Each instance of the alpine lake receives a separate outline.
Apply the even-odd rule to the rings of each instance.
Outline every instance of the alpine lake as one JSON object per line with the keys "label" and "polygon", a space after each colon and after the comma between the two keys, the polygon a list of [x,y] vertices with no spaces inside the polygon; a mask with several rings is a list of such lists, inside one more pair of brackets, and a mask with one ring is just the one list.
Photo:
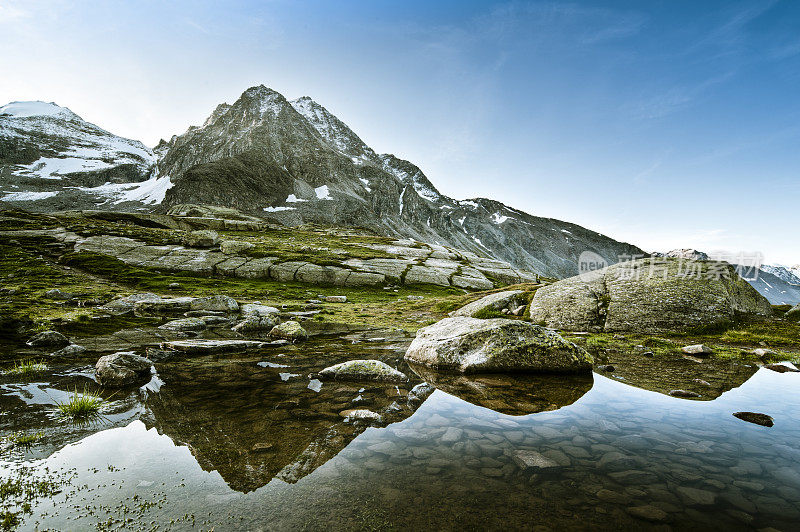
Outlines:
{"label": "alpine lake", "polygon": [[[3,528],[25,530],[390,530],[398,529],[529,530],[800,530],[800,373],[772,371],[747,359],[710,357],[699,363],[675,353],[646,357],[635,350],[612,350],[603,368],[585,376],[531,375],[451,375],[409,366],[402,358],[414,335],[396,327],[352,327],[303,321],[311,336],[307,342],[216,355],[178,355],[155,364],[149,383],[116,390],[102,390],[93,378],[96,355],[69,361],[51,361],[30,375],[0,375],[0,433],[4,438],[2,465]],[[72,340],[97,354],[145,348],[186,333],[170,333],[145,324],[95,335],[73,333]],[[379,359],[409,376],[403,384],[320,381],[314,374],[326,366],[352,359]],[[70,423],[54,411],[74,393],[98,393],[103,402],[99,417]],[[42,354],[18,341],[7,340],[0,347],[7,364]],[[775,420],[772,428],[749,423],[731,415],[740,411],[764,412]],[[239,336],[220,325],[200,332],[198,338],[216,339]],[[700,397],[681,398],[668,395],[675,387],[697,391]],[[363,418],[342,413],[354,409],[367,409],[379,416]]]}

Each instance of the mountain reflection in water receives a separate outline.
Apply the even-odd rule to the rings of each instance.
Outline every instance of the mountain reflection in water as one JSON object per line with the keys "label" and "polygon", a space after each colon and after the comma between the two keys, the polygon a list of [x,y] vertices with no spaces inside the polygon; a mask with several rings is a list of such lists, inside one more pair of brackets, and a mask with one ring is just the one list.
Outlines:
{"label": "mountain reflection in water", "polygon": [[[800,517],[795,503],[800,499],[800,403],[798,374],[780,374],[725,362],[687,365],[650,359],[646,365],[616,359],[612,375],[572,376],[440,375],[403,363],[406,337],[368,343],[349,338],[317,340],[280,350],[219,357],[181,358],[157,365],[161,388],[141,396],[139,421],[97,432],[61,449],[40,463],[53,469],[76,468],[75,486],[90,485],[75,505],[64,504],[68,491],[38,505],[24,526],[32,529],[36,520],[54,529],[88,529],[134,500],[159,500],[161,504],[140,509],[140,517],[127,528],[144,529],[151,520],[175,529],[275,530],[316,528],[343,529],[432,527],[446,529],[529,529],[538,524],[553,529],[620,529],[668,526],[679,529],[744,529],[770,527],[789,531]],[[404,385],[324,382],[318,393],[309,388],[309,375],[323,366],[354,358],[378,358],[404,371],[411,379]],[[702,402],[666,396],[670,388],[688,388],[698,375],[713,385]],[[759,427],[732,417],[733,411],[762,411],[776,419],[773,428]],[[382,414],[379,423],[346,421],[339,412],[356,407]],[[8,383],[1,401],[14,411],[25,408],[19,393]],[[538,453],[550,468],[521,467],[518,453]],[[437,388],[416,401],[407,399],[413,387],[425,380]],[[117,400],[128,405],[135,395]],[[296,375],[283,381],[282,371]],[[179,520],[193,515],[191,524]]]}

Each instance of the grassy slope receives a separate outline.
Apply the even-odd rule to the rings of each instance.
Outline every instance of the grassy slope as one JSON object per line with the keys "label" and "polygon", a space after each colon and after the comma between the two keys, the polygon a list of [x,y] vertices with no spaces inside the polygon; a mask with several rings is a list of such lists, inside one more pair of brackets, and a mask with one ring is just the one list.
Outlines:
{"label": "grassy slope", "polygon": [[[0,295],[0,320],[30,318],[33,329],[58,328],[71,333],[99,333],[137,324],[150,324],[152,320],[133,318],[105,318],[102,311],[48,298],[45,291],[55,288],[77,295],[77,299],[107,301],[115,297],[145,291],[167,296],[227,294],[241,301],[259,301],[293,310],[304,310],[306,300],[328,295],[347,295],[348,303],[324,303],[321,313],[313,318],[318,321],[382,327],[398,327],[411,331],[442,318],[449,312],[496,290],[472,293],[436,286],[359,288],[325,287],[265,280],[205,277],[182,273],[161,272],[127,265],[115,259],[99,255],[63,253],[45,238],[12,238],[0,236],[0,279],[3,291]],[[678,352],[683,345],[703,342],[715,348],[719,356],[731,357],[761,346],[768,347],[792,358],[800,356],[800,325],[777,320],[761,323],[743,324],[726,331],[652,336],[600,334],[573,337],[575,341],[601,357],[607,352],[630,350],[641,344],[657,355]],[[370,258],[384,256],[382,252],[363,247],[359,243],[387,243],[389,239],[318,227],[276,228],[261,233],[226,231],[224,237],[250,241],[257,245],[253,253],[278,256],[283,260],[312,260],[316,263],[338,262],[348,257]],[[115,234],[161,244],[180,242],[182,231],[148,228],[104,221],[79,218],[69,222],[69,229],[82,234]],[[6,213],[7,217],[0,221],[0,230],[55,227],[64,224],[46,215]],[[535,291],[535,286],[525,284],[501,289],[521,288],[529,301]],[[182,287],[173,289],[168,285],[178,282]]]}

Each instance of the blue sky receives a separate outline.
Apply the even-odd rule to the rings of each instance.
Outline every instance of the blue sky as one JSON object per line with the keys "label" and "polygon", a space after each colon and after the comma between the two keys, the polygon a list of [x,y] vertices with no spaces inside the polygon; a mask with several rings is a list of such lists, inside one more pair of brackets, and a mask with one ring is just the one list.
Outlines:
{"label": "blue sky", "polygon": [[534,214],[572,221],[653,251],[692,246],[704,250],[761,251],[769,262],[800,263],[797,217],[800,181],[800,1],[759,1],[429,2],[346,2],[117,2],[4,0],[0,5],[0,101],[39,99],[55,102],[120,135],[141,139],[149,145],[200,122],[222,101],[232,102],[247,87],[262,83],[292,98],[307,94],[341,118],[377,151],[393,153],[417,163],[442,192],[457,198],[488,196]]}

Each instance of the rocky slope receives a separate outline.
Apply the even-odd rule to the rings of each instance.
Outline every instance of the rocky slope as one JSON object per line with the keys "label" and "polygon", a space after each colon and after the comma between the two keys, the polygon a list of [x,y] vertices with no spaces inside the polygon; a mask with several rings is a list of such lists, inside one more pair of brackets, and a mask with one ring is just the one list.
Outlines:
{"label": "rocky slope", "polygon": [[163,188],[169,184],[168,180],[149,180],[156,160],[155,154],[140,142],[116,136],[84,120],[67,108],[51,103],[31,101],[27,102],[13,102],[0,107],[0,188],[4,194],[0,201],[18,206],[30,206],[34,203],[39,211],[98,206],[124,208],[159,203],[163,198]]}
{"label": "rocky slope", "polygon": [[[246,90],[234,104],[220,104],[203,124],[159,144],[153,151],[159,159],[148,175],[146,168],[154,155],[148,151],[137,171],[126,180],[115,174],[113,179],[100,178],[94,169],[92,183],[46,183],[41,175],[23,191],[49,195],[10,195],[4,176],[4,200],[35,211],[94,206],[110,210],[156,209],[164,212],[177,204],[208,204],[234,208],[289,225],[311,222],[334,225],[364,227],[382,234],[444,245],[503,260],[521,268],[557,278],[576,274],[579,253],[591,249],[613,264],[622,256],[642,253],[637,248],[576,225],[547,218],[535,217],[492,200],[481,198],[459,201],[440,194],[417,166],[388,154],[377,154],[343,122],[308,97],[290,101],[272,90],[260,85]],[[22,170],[8,158],[0,163],[6,175],[18,176]],[[54,118],[61,123],[84,121],[71,114]],[[59,139],[67,146],[72,145],[69,135]]]}

